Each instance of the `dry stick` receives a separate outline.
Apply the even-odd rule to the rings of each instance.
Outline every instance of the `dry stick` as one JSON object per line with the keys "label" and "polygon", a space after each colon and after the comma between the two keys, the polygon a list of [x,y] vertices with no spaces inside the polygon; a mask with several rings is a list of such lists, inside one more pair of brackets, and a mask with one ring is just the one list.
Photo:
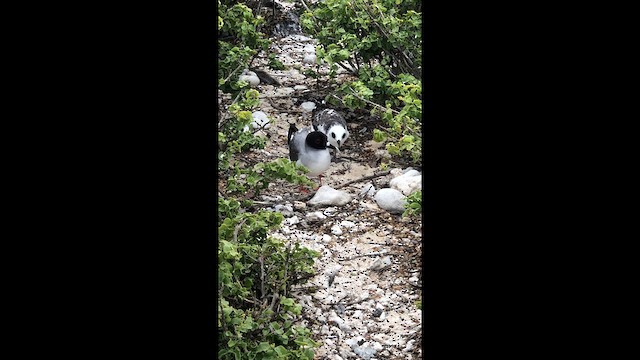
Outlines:
{"label": "dry stick", "polygon": [[226,83],[232,75],[242,67],[243,67],[243,66],[242,62],[236,69],[232,71],[226,79],[224,79],[225,84]]}
{"label": "dry stick", "polygon": [[352,260],[356,258],[368,256],[378,256],[383,255],[392,254],[391,252],[387,251],[382,251],[380,252],[372,252],[372,253],[356,255],[348,258],[340,259],[339,257],[338,261],[348,261]]}
{"label": "dry stick", "polygon": [[289,243],[287,251],[287,256],[285,262],[285,268],[283,280],[284,289],[284,293],[283,296],[286,297],[287,295],[287,284],[286,286],[287,279],[287,275],[289,262],[291,251],[291,243]]}
{"label": "dry stick", "polygon": [[316,19],[315,15],[313,13],[306,4],[304,0],[301,0],[301,4],[302,3],[306,10],[310,12],[312,17],[315,19]]}
{"label": "dry stick", "polygon": [[265,273],[264,270],[264,260],[263,256],[260,256],[259,260],[261,268],[261,299],[265,297],[264,282]]}
{"label": "dry stick", "polygon": [[[352,94],[357,98],[365,102],[366,103],[384,110],[385,110],[386,112],[387,108],[375,103],[374,103],[359,96],[357,92],[351,87],[348,88],[352,91]],[[390,110],[394,113],[397,114],[401,113],[400,112],[393,109],[388,109]]]}
{"label": "dry stick", "polygon": [[351,184],[364,181],[383,176],[387,175],[391,172],[389,170],[379,173],[375,173],[372,175],[365,176],[361,178],[352,180],[345,183],[339,185],[334,188],[335,189],[339,189]]}
{"label": "dry stick", "polygon": [[237,242],[237,236],[241,226],[245,223],[247,219],[245,218],[235,227],[234,234],[234,242]]}

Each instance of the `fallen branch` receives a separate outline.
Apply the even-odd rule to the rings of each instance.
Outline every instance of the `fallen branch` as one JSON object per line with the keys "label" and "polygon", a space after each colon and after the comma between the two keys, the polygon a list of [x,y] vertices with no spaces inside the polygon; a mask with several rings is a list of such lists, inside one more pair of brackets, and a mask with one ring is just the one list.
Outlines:
{"label": "fallen branch", "polygon": [[391,172],[389,170],[379,173],[375,173],[372,175],[365,176],[361,178],[352,180],[345,183],[339,185],[334,188],[335,189],[339,189],[351,184],[364,181],[383,176],[387,175]]}
{"label": "fallen branch", "polygon": [[374,252],[366,254],[362,254],[343,259],[339,258],[338,257],[338,261],[348,261],[352,260],[356,258],[368,256],[378,256],[390,254],[390,252],[388,251],[383,251],[379,252]]}

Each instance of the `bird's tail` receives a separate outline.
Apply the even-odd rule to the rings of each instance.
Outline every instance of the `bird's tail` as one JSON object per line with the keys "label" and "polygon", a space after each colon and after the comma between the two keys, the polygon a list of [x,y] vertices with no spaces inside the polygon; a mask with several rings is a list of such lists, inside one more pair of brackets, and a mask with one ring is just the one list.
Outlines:
{"label": "bird's tail", "polygon": [[293,134],[297,132],[298,130],[294,123],[290,123],[290,126],[288,132],[288,142],[290,142],[292,140],[293,136]]}

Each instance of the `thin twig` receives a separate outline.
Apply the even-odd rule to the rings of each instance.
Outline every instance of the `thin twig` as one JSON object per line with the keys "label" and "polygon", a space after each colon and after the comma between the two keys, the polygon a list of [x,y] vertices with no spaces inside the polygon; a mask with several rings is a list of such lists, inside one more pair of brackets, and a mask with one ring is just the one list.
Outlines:
{"label": "thin twig", "polygon": [[236,225],[234,232],[234,242],[237,242],[237,238],[239,231],[241,227],[246,221],[248,219],[244,218],[238,225]]}
{"label": "thin twig", "polygon": [[289,262],[291,251],[291,243],[289,243],[287,250],[287,254],[285,262],[284,276],[283,279],[284,291],[283,296],[287,297],[287,284],[286,286],[287,279],[287,275]]}
{"label": "thin twig", "polygon": [[259,260],[261,268],[261,299],[265,297],[264,282],[265,277],[264,266],[264,257],[260,255]]}
{"label": "thin twig", "polygon": [[310,12],[312,17],[315,19],[316,19],[315,15],[313,13],[306,4],[304,0],[301,0],[302,5],[304,6],[306,10]]}
{"label": "thin twig", "polygon": [[334,187],[336,190],[344,187],[351,184],[364,181],[383,176],[390,174],[390,170],[389,170],[379,173],[375,173],[372,175],[368,175],[361,178],[352,180]]}
{"label": "thin twig", "polygon": [[229,80],[232,75],[242,67],[243,67],[243,65],[241,62],[240,64],[236,69],[232,71],[226,79],[224,79],[225,84],[228,80]]}
{"label": "thin twig", "polygon": [[345,259],[338,258],[338,261],[349,261],[358,258],[368,256],[378,256],[390,254],[390,252],[388,251],[383,251],[379,252],[375,252],[364,254],[357,255],[347,258],[343,258]]}
{"label": "thin twig", "polygon": [[[366,103],[371,105],[382,109],[386,111],[387,109],[387,108],[375,103],[374,103],[359,96],[357,92],[351,87],[348,88],[352,91],[352,94],[357,98],[365,102]],[[389,109],[390,110],[394,113],[397,114],[401,113],[400,112],[393,109]]]}

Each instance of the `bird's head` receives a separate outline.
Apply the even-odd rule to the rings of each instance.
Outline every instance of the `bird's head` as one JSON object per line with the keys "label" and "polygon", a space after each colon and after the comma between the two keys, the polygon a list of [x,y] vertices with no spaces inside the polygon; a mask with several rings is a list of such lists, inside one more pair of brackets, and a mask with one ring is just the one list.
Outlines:
{"label": "bird's head", "polygon": [[349,136],[349,131],[341,125],[334,125],[329,128],[328,135],[329,142],[334,146],[338,148],[343,144]]}
{"label": "bird's head", "polygon": [[306,138],[306,144],[311,147],[317,149],[322,150],[327,148],[327,137],[324,133],[316,131],[313,131],[308,134]]}

